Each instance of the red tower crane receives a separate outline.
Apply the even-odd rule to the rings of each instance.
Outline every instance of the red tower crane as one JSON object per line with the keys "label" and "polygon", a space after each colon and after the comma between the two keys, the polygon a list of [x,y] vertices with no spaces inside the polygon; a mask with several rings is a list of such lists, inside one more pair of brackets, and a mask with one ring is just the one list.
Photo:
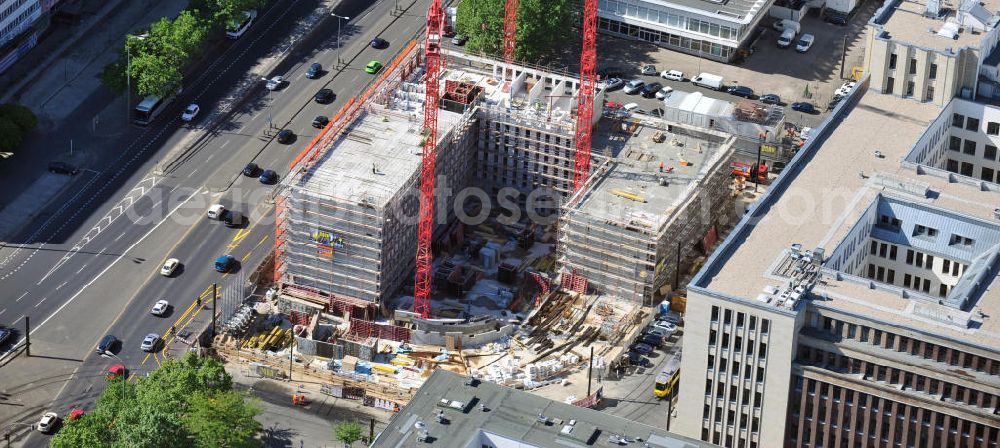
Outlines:
{"label": "red tower crane", "polygon": [[505,16],[503,42],[503,51],[504,61],[508,64],[512,63],[514,59],[514,55],[516,40],[517,14],[518,14],[519,0],[507,0],[505,7]]}
{"label": "red tower crane", "polygon": [[578,95],[578,107],[577,111],[575,135],[576,155],[574,169],[574,191],[578,191],[583,186],[589,174],[591,142],[591,133],[594,103],[596,56],[597,0],[584,0],[583,41],[580,63],[580,87]]}
{"label": "red tower crane", "polygon": [[433,232],[434,199],[438,111],[440,98],[439,77],[443,62],[441,50],[444,16],[440,0],[433,0],[427,15],[426,38],[424,44],[426,87],[424,107],[424,137],[420,178],[420,195],[418,233],[416,256],[416,271],[413,312],[427,319],[430,315],[430,300],[432,277],[432,256],[431,247]]}

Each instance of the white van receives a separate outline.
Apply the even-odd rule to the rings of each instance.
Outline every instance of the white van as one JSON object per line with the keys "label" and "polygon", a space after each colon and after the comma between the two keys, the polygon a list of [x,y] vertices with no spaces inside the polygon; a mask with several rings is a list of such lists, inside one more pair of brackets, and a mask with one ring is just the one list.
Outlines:
{"label": "white van", "polygon": [[792,43],[797,33],[793,28],[786,28],[782,33],[777,40],[777,46],[780,48],[788,48]]}
{"label": "white van", "polygon": [[800,23],[790,19],[782,19],[774,22],[773,27],[776,31],[782,32],[788,29],[793,29],[797,34],[800,30]]}
{"label": "white van", "polygon": [[684,75],[682,71],[676,70],[665,70],[659,75],[665,79],[675,81],[684,81]]}
{"label": "white van", "polygon": [[214,204],[208,209],[207,216],[208,219],[217,220],[221,220],[226,209],[223,205],[219,204]]}
{"label": "white van", "polygon": [[724,86],[724,81],[722,76],[706,73],[701,73],[690,81],[691,83],[698,86],[721,91]]}

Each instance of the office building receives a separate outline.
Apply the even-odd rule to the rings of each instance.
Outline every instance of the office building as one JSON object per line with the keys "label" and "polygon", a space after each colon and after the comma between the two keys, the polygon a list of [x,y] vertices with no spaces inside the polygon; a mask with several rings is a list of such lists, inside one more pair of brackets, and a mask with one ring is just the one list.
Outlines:
{"label": "office building", "polygon": [[526,392],[483,381],[471,380],[467,377],[439,368],[425,381],[413,399],[399,412],[395,414],[389,424],[374,440],[372,448],[395,448],[425,446],[436,448],[514,448],[617,447],[625,446],[653,448],[708,448],[709,444],[595,410],[555,401]]}
{"label": "office building", "polygon": [[720,1],[696,0],[599,0],[598,28],[601,32],[628,38],[647,41],[664,47],[710,59],[727,62],[733,60],[740,50],[746,50],[756,34],[756,30],[772,5],[774,0],[742,0]]}
{"label": "office building", "polygon": [[[784,174],[719,247],[689,285],[679,408],[694,411],[679,414],[675,428],[678,433],[726,447],[996,447],[1000,441],[1000,291],[996,280],[1000,267],[1000,185],[980,178],[988,162],[977,161],[969,176],[950,172],[948,158],[958,160],[950,148],[952,135],[976,141],[976,155],[983,155],[992,112],[959,99],[945,108],[869,91],[865,82],[844,107],[851,109],[845,119],[827,121],[790,164]],[[970,116],[978,122],[968,129]]]}

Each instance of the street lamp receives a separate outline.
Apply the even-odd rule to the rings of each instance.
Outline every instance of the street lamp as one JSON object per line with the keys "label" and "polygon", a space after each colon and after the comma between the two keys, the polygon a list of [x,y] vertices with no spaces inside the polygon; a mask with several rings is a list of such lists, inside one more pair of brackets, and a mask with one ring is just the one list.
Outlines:
{"label": "street lamp", "polygon": [[[269,97],[271,89],[266,89],[265,99],[266,103],[266,107],[268,114],[268,119],[269,129],[273,128],[272,118],[270,106],[270,99]],[[266,83],[267,83],[269,80],[263,77],[260,79]]]}
{"label": "street lamp", "polygon": [[143,40],[149,35],[145,34],[137,35],[135,36],[127,34],[125,43],[126,49],[127,58],[126,79],[127,86],[126,93],[127,96],[126,101],[126,123],[128,122],[130,107],[131,109],[130,90],[130,81],[131,77],[130,66],[130,47],[128,43],[129,38],[133,37],[139,40]]}
{"label": "street lamp", "polygon": [[113,357],[115,359],[123,366],[125,375],[123,375],[122,390],[122,401],[124,402],[126,399],[127,374],[128,370],[123,360],[115,354],[109,351],[106,351],[100,355],[105,358],[109,357]]}
{"label": "street lamp", "polygon": [[331,13],[331,17],[332,16],[338,19],[337,47],[337,60],[338,68],[341,61],[341,20],[350,20],[350,17],[342,16],[335,14]]}
{"label": "street lamp", "polygon": [[32,430],[36,429],[35,428],[35,423],[17,422],[13,422],[7,426],[4,434],[7,447],[10,448],[11,445],[10,440],[11,433],[10,428],[16,426],[26,426]]}

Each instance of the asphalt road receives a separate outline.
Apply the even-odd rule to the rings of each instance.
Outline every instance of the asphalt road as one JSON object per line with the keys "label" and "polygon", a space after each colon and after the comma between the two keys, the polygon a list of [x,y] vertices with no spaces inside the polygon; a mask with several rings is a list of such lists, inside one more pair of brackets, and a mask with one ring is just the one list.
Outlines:
{"label": "asphalt road", "polygon": [[[184,343],[168,335],[162,352],[148,355],[138,349],[145,333],[167,334],[172,325],[178,334],[209,320],[209,300],[196,304],[213,282],[224,287],[257,264],[273,244],[273,214],[267,200],[273,188],[237,174],[249,160],[284,174],[289,162],[318,131],[310,126],[315,115],[330,115],[374,78],[362,70],[369,59],[388,61],[421,29],[428,0],[419,1],[398,19],[391,13],[395,2],[386,0],[375,3],[343,1],[334,12],[353,17],[343,25],[345,69],[336,70],[336,33],[318,32],[267,76],[282,74],[289,82],[282,89],[266,94],[261,82],[260,95],[224,125],[201,136],[200,121],[182,126],[176,118],[186,102],[198,99],[204,114],[227,94],[217,87],[231,85],[276,41],[289,34],[292,24],[317,8],[315,2],[290,2],[262,13],[250,31],[220,55],[215,64],[221,70],[192,83],[181,98],[150,127],[143,129],[124,128],[118,139],[123,150],[118,160],[108,161],[106,171],[81,174],[75,187],[32,230],[33,240],[58,242],[30,245],[0,261],[0,282],[11,298],[0,305],[0,318],[18,327],[26,315],[32,319],[32,357],[21,356],[5,366],[0,385],[20,408],[0,407],[0,424],[35,421],[44,408],[64,413],[75,407],[87,408],[102,389],[104,370],[116,361],[93,355],[94,344],[107,332],[125,341],[118,356],[136,375],[156,366],[165,353],[177,353]],[[230,229],[204,218],[206,208],[217,201],[251,216],[246,229]],[[182,164],[161,177],[149,174],[159,157],[171,148],[201,137],[196,150],[187,156]],[[223,252],[237,257],[247,269],[227,275],[214,272],[211,262]],[[276,144],[267,123],[294,130],[299,139],[291,145]],[[183,270],[172,279],[158,276],[159,265],[169,256],[181,259]],[[173,304],[167,318],[150,316],[151,304],[164,297]],[[332,104],[318,105],[311,99],[319,88],[332,88],[338,97]],[[325,75],[316,80],[304,79],[305,69],[314,61],[324,65]],[[376,34],[391,42],[388,49],[376,50],[366,45]],[[33,435],[25,446],[41,445],[46,439]],[[48,406],[43,391],[53,395],[59,390],[56,401]],[[320,23],[325,29],[336,29],[334,18]]]}
{"label": "asphalt road", "polygon": [[[613,374],[602,382],[604,389],[604,398],[596,409],[624,418],[659,428],[665,428],[667,424],[668,404],[667,400],[654,397],[653,389],[656,376],[664,367],[673,354],[681,348],[681,334],[674,333],[663,348],[656,348],[654,352],[647,356],[653,363],[652,367],[645,368],[632,366],[626,368],[626,373],[620,378],[616,378]],[[676,416],[676,409],[671,410]],[[672,399],[676,401],[676,393]]]}

